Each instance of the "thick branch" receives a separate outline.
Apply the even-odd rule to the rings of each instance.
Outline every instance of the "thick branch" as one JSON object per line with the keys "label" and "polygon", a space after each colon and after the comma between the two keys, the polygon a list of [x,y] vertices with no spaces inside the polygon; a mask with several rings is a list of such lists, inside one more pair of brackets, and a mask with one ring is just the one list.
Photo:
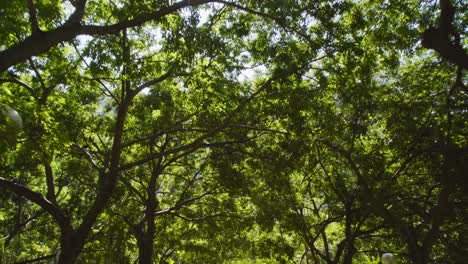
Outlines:
{"label": "thick branch", "polygon": [[85,239],[89,233],[97,218],[107,204],[115,187],[119,174],[118,166],[120,162],[121,152],[121,147],[124,128],[125,121],[130,103],[131,103],[131,97],[126,97],[120,106],[118,111],[116,124],[114,131],[114,138],[110,156],[109,167],[109,172],[100,175],[99,188],[98,193],[91,207],[84,218],[82,223],[78,229],[77,234],[78,236],[77,241],[79,249],[84,245]]}
{"label": "thick branch", "polygon": [[44,165],[46,178],[47,190],[46,198],[52,203],[55,204],[57,204],[55,192],[55,188],[53,176],[53,172],[51,167],[49,163],[45,162]]}
{"label": "thick branch", "polygon": [[7,179],[0,177],[0,188],[4,188],[18,195],[27,199],[41,207],[51,215],[62,228],[68,226],[68,219],[58,207],[53,204],[39,193],[35,192],[24,186],[13,182]]}
{"label": "thick branch", "polygon": [[441,32],[444,36],[448,36],[448,35],[452,29],[452,23],[454,16],[454,9],[450,1],[451,0],[440,0],[440,4],[439,2],[441,12],[440,17],[440,28]]}
{"label": "thick branch", "polygon": [[85,9],[87,0],[75,0],[74,3],[75,10],[69,18],[64,25],[64,26],[79,25],[85,13]]}
{"label": "thick branch", "polygon": [[[468,69],[468,56],[460,44],[460,38],[458,33],[453,29],[454,8],[450,0],[440,0],[440,7],[441,11],[439,27],[435,28],[431,27],[424,32],[422,40],[422,44],[425,48],[434,50],[439,53],[442,57],[455,64],[465,69]],[[455,44],[450,39],[450,35],[455,36]]]}
{"label": "thick branch", "polygon": [[13,78],[5,79],[7,78],[0,78],[0,83],[14,83],[19,85],[27,89],[30,94],[36,99],[38,99],[37,93],[36,92],[32,87],[25,83],[17,79]]}
{"label": "thick branch", "polygon": [[104,35],[117,33],[124,29],[132,27],[140,26],[149,21],[158,20],[169,14],[173,13],[185,7],[198,5],[212,2],[212,0],[184,0],[167,7],[163,7],[156,11],[138,16],[133,19],[121,22],[111,25],[100,26],[94,25],[81,25],[81,20],[85,11],[86,0],[76,0],[74,3],[76,8],[75,11],[63,25],[53,30],[37,34],[33,34],[14,46],[0,52],[0,73],[12,66],[22,62],[29,58],[46,52],[53,47],[62,42],[70,41],[79,35]]}
{"label": "thick branch", "polygon": [[437,239],[440,232],[440,228],[444,222],[446,218],[447,213],[449,209],[449,200],[451,192],[450,187],[444,186],[438,195],[438,202],[436,207],[431,210],[431,227],[424,238],[422,245],[422,248],[429,249],[433,246]]}
{"label": "thick branch", "polygon": [[140,26],[149,21],[159,20],[167,15],[175,12],[185,7],[191,6],[195,6],[212,2],[215,2],[212,0],[184,0],[175,3],[171,6],[163,7],[156,11],[151,13],[144,14],[137,16],[133,19],[116,23],[116,24],[100,26],[96,25],[88,25],[82,26],[79,30],[78,35],[104,35],[111,34],[119,32],[124,29],[134,27]]}
{"label": "thick branch", "polygon": [[27,0],[26,3],[27,1],[29,16],[29,20],[31,24],[31,26],[32,34],[36,34],[40,32],[41,32],[40,28],[38,24],[37,17],[37,13],[33,0]]}
{"label": "thick branch", "polygon": [[134,91],[134,93],[138,93],[144,89],[161,82],[165,80],[171,76],[171,72],[170,71],[152,80],[146,82],[137,87]]}
{"label": "thick branch", "polygon": [[29,58],[42,54],[58,44],[64,42],[73,40],[76,36],[83,35],[102,35],[115,34],[126,28],[141,26],[147,22],[152,21],[157,21],[168,15],[186,7],[199,5],[216,2],[267,18],[271,19],[288,29],[310,41],[310,38],[296,29],[287,27],[281,20],[272,16],[231,2],[219,0],[183,0],[166,7],[162,7],[158,10],[137,16],[130,20],[121,21],[117,23],[109,25],[81,25],[82,19],[85,13],[86,0],[75,0],[70,2],[75,6],[75,11],[67,20],[63,25],[53,30],[31,35],[19,43],[0,52],[0,73],[4,71],[10,67],[22,62]]}
{"label": "thick branch", "polygon": [[[92,226],[95,224],[96,220],[108,203],[115,188],[120,174],[119,165],[122,153],[122,141],[124,133],[125,122],[128,112],[129,107],[135,95],[127,92],[130,91],[130,83],[127,81],[123,81],[121,89],[122,91],[122,97],[119,105],[114,130],[114,136],[111,150],[109,156],[109,165],[108,170],[100,174],[98,184],[98,191],[96,197],[77,230],[76,235],[74,238],[76,244],[75,247],[77,254],[81,251],[86,241],[86,238],[91,231]],[[124,60],[130,51],[128,46],[123,45],[122,50],[124,53]],[[124,30],[123,39],[123,44],[128,41]],[[127,72],[126,66],[123,74]]]}
{"label": "thick branch", "polygon": [[422,43],[423,46],[428,49],[432,49],[439,53],[442,57],[455,64],[465,69],[468,69],[468,56],[462,48],[451,43],[448,38],[441,34],[441,30],[437,28],[430,28],[424,32]]}

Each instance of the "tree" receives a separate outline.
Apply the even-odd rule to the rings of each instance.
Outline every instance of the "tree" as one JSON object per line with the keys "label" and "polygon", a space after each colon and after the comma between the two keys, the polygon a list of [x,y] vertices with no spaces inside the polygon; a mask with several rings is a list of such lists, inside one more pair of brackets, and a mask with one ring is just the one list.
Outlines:
{"label": "tree", "polygon": [[27,0],[0,4],[0,56],[0,189],[0,230],[3,248],[0,254],[4,263],[26,263],[48,260],[60,263],[266,263],[376,263],[384,252],[391,252],[402,262],[423,263],[442,261],[463,262],[466,251],[463,247],[466,236],[466,187],[463,180],[468,152],[466,138],[466,68],[464,2],[441,0],[438,4],[402,3],[391,1],[157,1],[97,0],[55,1]]}
{"label": "tree", "polygon": [[464,69],[468,69],[468,56],[464,50],[461,41],[460,33],[459,33],[454,24],[455,12],[454,6],[450,0],[440,0],[440,12],[439,27],[431,27],[426,30],[423,35],[422,44],[425,47],[429,49],[433,49],[446,59]]}

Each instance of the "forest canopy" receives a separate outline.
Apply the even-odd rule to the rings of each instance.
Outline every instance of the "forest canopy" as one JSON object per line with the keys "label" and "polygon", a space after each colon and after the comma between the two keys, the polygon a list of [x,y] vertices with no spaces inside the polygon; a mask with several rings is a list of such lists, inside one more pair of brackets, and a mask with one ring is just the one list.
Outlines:
{"label": "forest canopy", "polygon": [[468,93],[466,72],[468,68],[468,2],[460,0],[420,1],[372,0],[353,1],[263,0],[0,0],[0,263],[138,263],[142,264],[159,263],[382,263],[382,255],[393,256],[395,263],[466,263],[468,259]]}

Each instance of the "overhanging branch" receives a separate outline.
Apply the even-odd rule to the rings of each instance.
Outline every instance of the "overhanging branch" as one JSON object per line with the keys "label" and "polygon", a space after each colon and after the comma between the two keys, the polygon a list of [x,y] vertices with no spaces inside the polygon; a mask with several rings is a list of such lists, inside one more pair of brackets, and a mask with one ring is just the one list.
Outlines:
{"label": "overhanging branch", "polygon": [[[468,56],[460,43],[460,37],[453,27],[453,22],[455,10],[450,0],[440,0],[440,9],[441,11],[439,27],[431,27],[423,33],[422,44],[424,48],[436,50],[442,57],[455,64],[465,69],[468,69]],[[451,34],[455,38],[455,42],[450,40]]]}
{"label": "overhanging branch", "polygon": [[40,32],[41,31],[39,25],[38,26],[37,13],[36,8],[33,2],[33,0],[26,0],[27,3],[29,15],[29,20],[31,24],[31,26],[32,34],[36,34]]}
{"label": "overhanging branch", "polygon": [[94,25],[82,25],[81,21],[85,13],[86,0],[76,0],[71,2],[75,5],[75,11],[67,20],[64,24],[50,31],[44,32],[40,34],[32,34],[20,42],[0,52],[0,73],[12,66],[22,62],[32,57],[43,53],[62,42],[73,40],[77,35],[104,35],[117,33],[124,29],[132,27],[140,26],[149,21],[157,21],[167,15],[175,12],[185,7],[199,5],[211,2],[213,0],[185,0],[177,2],[169,6],[160,8],[159,10],[137,16],[133,19],[119,22],[115,24],[102,26]]}
{"label": "overhanging branch", "polygon": [[64,227],[68,226],[68,219],[58,207],[53,204],[42,195],[40,193],[33,191],[26,187],[22,185],[13,182],[0,176],[0,187],[8,190],[20,196],[25,198],[39,206],[49,213],[56,221],[60,226],[60,227]]}

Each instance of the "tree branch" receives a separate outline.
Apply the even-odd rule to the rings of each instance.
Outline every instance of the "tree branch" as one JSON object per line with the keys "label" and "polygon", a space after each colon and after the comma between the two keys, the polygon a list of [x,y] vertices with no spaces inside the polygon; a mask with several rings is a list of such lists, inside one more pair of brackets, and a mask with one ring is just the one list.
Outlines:
{"label": "tree branch", "polygon": [[13,182],[0,176],[0,187],[8,190],[16,194],[29,200],[42,208],[50,214],[56,221],[60,227],[65,227],[69,225],[68,219],[60,209],[55,205],[45,198],[39,193],[35,192],[24,186]]}
{"label": "tree branch", "polygon": [[205,192],[198,196],[182,201],[178,201],[174,206],[155,212],[155,216],[172,213],[172,212],[191,204],[196,201],[201,199],[207,195],[214,193],[212,192]]}
{"label": "tree branch", "polygon": [[35,74],[37,79],[38,79],[42,89],[44,90],[48,89],[47,88],[43,79],[40,73],[39,72],[39,71],[32,60],[33,59],[28,59],[29,62],[31,67]]}
{"label": "tree branch", "polygon": [[109,25],[82,25],[82,19],[85,13],[86,0],[72,0],[71,3],[75,6],[75,10],[63,25],[49,31],[38,34],[32,34],[20,42],[0,52],[0,73],[6,70],[10,67],[22,62],[29,58],[42,54],[60,43],[70,41],[79,35],[86,35],[97,36],[102,35],[115,34],[126,28],[141,26],[147,22],[160,20],[167,15],[174,13],[185,7],[194,6],[216,2],[231,6],[260,16],[272,19],[283,27],[287,28],[311,41],[310,38],[298,30],[288,27],[282,22],[269,15],[242,6],[234,3],[218,0],[183,0],[175,3],[169,6],[162,7],[158,10],[137,16],[133,19],[122,21]]}
{"label": "tree branch", "polygon": [[239,104],[237,108],[232,111],[220,124],[208,132],[194,140],[190,143],[184,146],[172,149],[162,153],[155,153],[144,158],[138,161],[122,165],[119,169],[122,170],[126,170],[145,163],[167,154],[175,153],[192,149],[196,148],[204,144],[204,140],[218,133],[228,126],[237,114],[240,113],[243,108],[260,93],[264,90],[271,86],[274,79],[270,78],[262,84],[260,88],[247,98]]}
{"label": "tree branch", "polygon": [[156,11],[151,13],[144,14],[137,16],[133,19],[116,23],[111,25],[97,26],[99,25],[86,25],[79,28],[78,35],[104,35],[116,33],[124,29],[134,27],[140,26],[149,21],[155,21],[159,20],[167,15],[175,12],[183,8],[191,6],[195,6],[212,2],[216,2],[213,0],[183,0],[166,7],[163,7]]}
{"label": "tree branch", "polygon": [[4,236],[5,241],[4,244],[6,248],[10,243],[13,238],[17,235],[22,233],[25,229],[23,228],[25,227],[31,222],[35,220],[45,213],[46,212],[42,209],[40,209],[40,210],[31,216],[26,220],[22,222],[17,224],[11,232],[5,237]]}
{"label": "tree branch", "polygon": [[[176,122],[175,123],[173,127],[166,130],[158,131],[153,133],[149,135],[141,136],[128,141],[122,144],[123,148],[125,148],[143,141],[150,140],[171,133],[178,132],[187,131],[187,129],[181,129],[175,128],[180,126],[192,117],[196,115],[196,113],[192,113],[187,116]],[[194,131],[196,130],[192,130],[190,131]],[[196,131],[199,132],[199,130]]]}
{"label": "tree branch", "polygon": [[164,74],[152,80],[146,82],[135,88],[134,93],[137,94],[143,90],[144,89],[161,82],[167,79],[172,75],[171,71],[169,71]]}
{"label": "tree branch", "polygon": [[41,32],[41,30],[38,24],[37,15],[37,11],[35,5],[34,6],[33,0],[26,0],[28,8],[29,16],[29,20],[31,24],[31,26],[32,34],[34,35]]}
{"label": "tree branch", "polygon": [[227,216],[224,214],[218,214],[203,216],[194,218],[183,216],[183,215],[172,212],[170,214],[185,221],[191,222],[200,221],[201,221],[213,218],[222,217]]}
{"label": "tree branch", "polygon": [[64,26],[69,27],[67,26],[79,25],[85,13],[85,9],[87,1],[88,0],[76,0],[72,2],[72,4],[75,8],[75,10],[68,19],[65,23]]}
{"label": "tree branch", "polygon": [[78,150],[84,154],[86,158],[90,163],[93,167],[94,168],[100,173],[104,172],[103,171],[103,168],[98,165],[94,160],[91,154],[84,148],[75,143],[72,145],[78,149]]}
{"label": "tree branch", "polygon": [[53,176],[53,172],[51,167],[49,163],[45,162],[44,165],[45,173],[46,177],[47,191],[46,197],[52,204],[57,205],[56,197],[55,192],[55,188]]}
{"label": "tree branch", "polygon": [[[441,10],[439,27],[431,27],[423,33],[422,42],[423,47],[434,50],[439,53],[442,57],[455,64],[465,69],[468,69],[468,56],[460,43],[460,36],[453,28],[454,8],[450,0],[440,0],[440,8]],[[450,39],[450,35],[455,36],[455,44]]]}
{"label": "tree branch", "polygon": [[[77,248],[81,250],[85,244],[86,238],[91,231],[92,226],[95,224],[97,218],[104,209],[110,199],[115,188],[120,174],[119,168],[122,152],[122,141],[124,133],[125,122],[128,112],[129,107],[135,95],[125,93],[125,98],[124,96],[118,108],[114,130],[114,136],[111,150],[109,156],[109,166],[107,171],[99,175],[97,194],[91,206],[84,217],[82,222],[78,228],[74,238]],[[126,85],[121,88],[124,89],[129,89]]]}
{"label": "tree branch", "polygon": [[[98,82],[102,87],[101,91],[102,89],[103,94],[110,96],[117,104],[119,101],[117,98],[105,84],[101,79],[96,76],[95,75],[93,71],[90,71],[92,78],[91,80]],[[81,61],[85,64],[88,69],[90,68],[90,66],[81,53],[76,45],[72,41],[72,45],[74,49]]]}
{"label": "tree branch", "polygon": [[290,26],[286,24],[284,19],[262,12],[254,10],[248,7],[233,2],[221,0],[216,0],[212,2],[214,2],[223,4],[227,6],[230,6],[237,9],[256,15],[260,17],[267,18],[273,21],[283,28],[284,29],[301,37],[305,40],[310,43],[312,47],[316,46],[315,44],[309,36],[303,32],[302,32],[296,28]]}
{"label": "tree branch", "polygon": [[7,78],[9,79],[4,78],[0,78],[0,83],[14,83],[19,85],[27,89],[30,94],[37,100],[38,98],[36,91],[30,86],[27,84],[17,79],[13,78]]}
{"label": "tree branch", "polygon": [[62,42],[70,41],[79,35],[101,35],[114,34],[124,29],[132,27],[140,26],[149,21],[159,20],[165,16],[173,13],[185,7],[199,5],[211,2],[213,0],[185,0],[177,2],[170,6],[160,8],[159,10],[138,16],[133,19],[119,22],[115,24],[102,26],[94,25],[80,25],[85,12],[86,0],[76,0],[72,2],[75,7],[75,11],[67,20],[64,24],[50,31],[44,32],[40,34],[33,34],[26,38],[22,41],[0,52],[0,73],[12,66],[22,62],[29,58],[46,52],[53,47]]}
{"label": "tree branch", "polygon": [[27,264],[36,262],[40,262],[40,261],[53,258],[57,255],[55,254],[50,254],[52,255],[48,255],[36,258],[23,261],[17,262],[14,263],[16,264]]}

